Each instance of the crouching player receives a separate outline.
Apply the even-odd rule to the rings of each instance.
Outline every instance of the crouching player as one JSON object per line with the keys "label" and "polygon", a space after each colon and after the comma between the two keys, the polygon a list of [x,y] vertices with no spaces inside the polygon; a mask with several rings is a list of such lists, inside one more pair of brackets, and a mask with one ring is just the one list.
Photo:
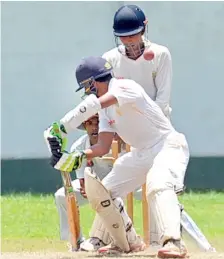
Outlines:
{"label": "crouching player", "polygon": [[[96,251],[100,248],[110,243],[111,239],[108,232],[104,228],[100,219],[96,216],[93,223],[92,227],[90,231],[90,238],[86,240],[81,233],[78,246],[81,250],[86,251]],[[98,128],[99,124],[98,113],[88,119],[79,126],[78,129],[85,130],[87,134],[83,135],[79,139],[75,141],[71,148],[71,152],[74,152],[76,150],[83,150],[89,148],[97,143],[98,139]],[[55,193],[55,199],[58,212],[59,216],[60,226],[60,235],[62,240],[70,240],[70,235],[68,223],[67,209],[65,197],[64,186]],[[85,162],[80,169],[76,170],[76,176],[78,179],[72,181],[72,183],[79,206],[89,203],[88,202],[85,192],[84,182],[84,178]],[[110,172],[113,166],[112,161],[97,157],[93,159],[93,169],[101,180]],[[70,251],[76,251],[69,242],[68,245]],[[122,144],[122,140],[117,136],[115,136],[118,141]],[[120,155],[122,155],[122,149]]]}
{"label": "crouching player", "polygon": [[[98,115],[94,115],[81,124],[78,128],[86,131],[87,134],[83,135],[79,139],[75,141],[71,148],[71,152],[74,152],[76,150],[82,150],[88,148],[97,143],[98,137]],[[60,226],[60,235],[62,240],[70,240],[67,211],[65,196],[64,187],[61,187],[55,194],[55,200],[59,216]],[[85,164],[83,164],[82,167],[76,170],[76,177],[79,178],[71,182],[72,183],[79,206],[83,205],[88,203],[84,189],[84,176]],[[102,179],[108,174],[112,167],[112,163],[108,160],[104,161],[103,159],[95,158],[93,159],[94,167],[94,171],[97,172],[99,178]],[[101,238],[105,241],[103,242],[101,239],[93,238],[89,240],[89,247],[92,243],[93,248],[96,249],[107,244],[106,236]],[[82,244],[85,239],[81,233],[78,246]],[[69,250],[74,251],[73,247],[68,242]]]}

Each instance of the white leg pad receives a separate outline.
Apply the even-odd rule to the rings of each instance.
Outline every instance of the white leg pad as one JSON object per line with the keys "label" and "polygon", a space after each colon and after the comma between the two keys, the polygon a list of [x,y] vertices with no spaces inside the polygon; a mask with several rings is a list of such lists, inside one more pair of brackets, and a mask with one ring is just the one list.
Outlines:
{"label": "white leg pad", "polygon": [[160,242],[163,244],[166,240],[171,239],[181,239],[180,230],[180,210],[178,200],[173,187],[171,183],[164,184],[164,186],[157,186],[152,184],[146,185],[150,187],[147,191],[148,193],[148,200],[158,228],[160,235]]}
{"label": "white leg pad", "polygon": [[115,245],[122,249],[125,253],[126,252],[130,251],[130,247],[127,238],[124,222],[120,212],[115,205],[108,190],[104,187],[99,179],[94,172],[91,171],[90,167],[89,170],[85,170],[85,188],[88,199],[92,207],[96,212],[100,218],[105,227],[108,231]]}
{"label": "white leg pad", "polygon": [[103,241],[103,243],[107,245],[111,243],[112,241],[112,240],[109,233],[106,229],[101,219],[98,214],[96,214],[92,227],[90,231],[90,237],[96,237],[102,241]]}
{"label": "white leg pad", "polygon": [[138,242],[138,236],[135,229],[134,228],[131,220],[127,213],[126,209],[125,208],[124,203],[122,199],[118,197],[119,198],[117,198],[113,200],[115,205],[120,212],[121,215],[123,219],[127,235],[128,242],[129,244],[133,244],[137,242],[136,241]]}
{"label": "white leg pad", "polygon": [[157,225],[157,221],[155,219],[152,207],[150,205],[150,231],[149,229],[150,233],[150,244],[155,244],[153,243],[159,244],[160,242],[161,233],[159,233],[159,230]]}

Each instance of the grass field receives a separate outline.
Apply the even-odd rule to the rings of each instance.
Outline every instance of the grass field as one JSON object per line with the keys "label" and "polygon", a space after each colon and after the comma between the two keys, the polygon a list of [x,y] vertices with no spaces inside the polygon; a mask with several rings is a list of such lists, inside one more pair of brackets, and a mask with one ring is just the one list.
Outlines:
{"label": "grass field", "polygon": [[[2,247],[2,252],[43,251],[53,252],[58,251],[66,251],[66,243],[59,240],[59,235],[58,216],[54,201],[53,195],[34,195],[27,193],[28,194],[13,195],[15,194],[6,195],[1,197],[2,213],[2,223],[1,227]],[[204,194],[200,193],[192,193],[184,194],[180,199],[186,210],[194,219],[207,237],[219,251],[224,251],[224,193],[209,192]],[[94,216],[93,212],[88,205],[81,207],[81,222],[84,235],[87,236]],[[139,201],[135,201],[135,218],[134,220],[136,228],[141,235],[142,233],[141,208],[141,204]]]}

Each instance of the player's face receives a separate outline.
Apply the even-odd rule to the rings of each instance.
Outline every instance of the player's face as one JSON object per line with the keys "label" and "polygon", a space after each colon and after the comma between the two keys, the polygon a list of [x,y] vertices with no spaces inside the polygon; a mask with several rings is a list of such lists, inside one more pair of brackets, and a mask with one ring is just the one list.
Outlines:
{"label": "player's face", "polygon": [[97,139],[98,137],[98,131],[99,127],[98,129],[99,122],[98,117],[93,117],[95,118],[92,118],[85,122],[84,125],[88,135],[90,138],[91,139]]}
{"label": "player's face", "polygon": [[94,85],[96,89],[97,95],[97,97],[101,97],[103,95],[107,93],[108,89],[108,85],[106,83],[102,82],[94,82]]}
{"label": "player's face", "polygon": [[141,42],[142,40],[142,36],[141,38],[142,34],[140,33],[137,34],[129,36],[120,37],[121,42],[122,42],[125,46],[131,44],[129,45],[134,44]]}
{"label": "player's face", "polygon": [[125,52],[128,58],[136,60],[136,59],[142,55],[144,50],[144,46],[142,37],[142,33],[139,33],[131,36],[119,37],[120,40],[125,47]]}

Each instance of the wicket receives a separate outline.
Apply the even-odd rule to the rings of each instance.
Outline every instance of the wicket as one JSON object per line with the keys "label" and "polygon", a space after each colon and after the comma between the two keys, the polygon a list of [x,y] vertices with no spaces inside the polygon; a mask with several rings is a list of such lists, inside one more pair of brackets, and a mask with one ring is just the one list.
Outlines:
{"label": "wicket", "polygon": [[[150,231],[149,220],[148,205],[147,201],[146,192],[146,184],[143,184],[142,189],[142,211],[143,225],[143,229],[144,241],[147,246],[149,246],[150,242],[150,236],[149,229]],[[134,224],[134,200],[133,193],[129,193],[127,196],[127,210],[128,214]],[[118,141],[114,140],[112,144],[112,157],[106,157],[106,159],[109,159],[113,161],[113,163],[115,162],[119,155],[121,148],[122,147],[119,147]],[[126,146],[126,152],[130,152],[130,147],[127,143]]]}

